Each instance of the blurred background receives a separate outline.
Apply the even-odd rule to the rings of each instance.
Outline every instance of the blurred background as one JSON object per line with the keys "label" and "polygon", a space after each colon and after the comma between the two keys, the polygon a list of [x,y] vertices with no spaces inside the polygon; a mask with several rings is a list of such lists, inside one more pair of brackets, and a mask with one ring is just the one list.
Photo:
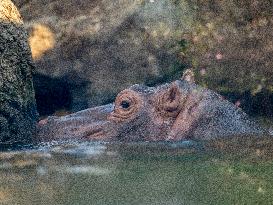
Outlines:
{"label": "blurred background", "polygon": [[179,79],[182,75],[183,70],[189,68],[194,71],[197,83],[220,93],[252,116],[267,118],[272,118],[273,114],[273,60],[273,2],[269,0],[228,0],[91,0],[13,0],[22,15],[29,34],[29,42],[36,67],[34,74],[34,81],[38,110],[41,116],[49,115],[63,112],[72,112],[113,101],[117,93],[123,89],[133,84],[140,83],[151,86]]}

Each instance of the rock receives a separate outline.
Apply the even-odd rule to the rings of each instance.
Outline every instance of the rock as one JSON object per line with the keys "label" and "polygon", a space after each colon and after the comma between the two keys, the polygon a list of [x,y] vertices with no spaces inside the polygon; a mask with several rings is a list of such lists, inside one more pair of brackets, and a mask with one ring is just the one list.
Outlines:
{"label": "rock", "polygon": [[[82,0],[78,1],[68,0],[50,0],[45,4],[42,0],[23,1],[16,0],[24,17],[28,22],[26,26],[31,34],[30,43],[43,35],[44,45],[48,50],[39,49],[40,53],[37,55],[37,49],[33,47],[37,70],[34,76],[38,84],[47,84],[42,79],[49,78],[64,81],[70,86],[63,85],[71,97],[71,110],[75,111],[110,102],[118,92],[135,83],[149,83],[169,78],[179,78],[174,73],[181,75],[183,68],[178,62],[176,54],[163,48],[168,43],[174,42],[175,38],[170,34],[177,28],[185,29],[186,25],[185,21],[177,11],[177,7],[169,0],[151,2],[140,0],[119,1],[99,0]],[[189,9],[185,3],[184,10]],[[191,18],[189,11],[187,18]],[[39,33],[38,31],[45,33],[45,35]],[[48,89],[49,85],[43,89]]]}
{"label": "rock", "polygon": [[16,8],[10,0],[1,0],[0,5],[0,82],[0,145],[8,145],[30,143],[33,141],[33,135],[37,118],[36,106],[32,81],[32,72],[34,68],[31,57],[30,49],[27,42],[28,36],[22,25],[22,20],[20,15]]}

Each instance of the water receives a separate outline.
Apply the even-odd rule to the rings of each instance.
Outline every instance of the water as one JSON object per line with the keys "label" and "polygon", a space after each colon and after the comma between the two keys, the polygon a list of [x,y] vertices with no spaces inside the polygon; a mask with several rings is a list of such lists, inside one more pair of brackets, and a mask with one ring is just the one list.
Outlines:
{"label": "water", "polygon": [[131,144],[90,142],[81,143],[73,142],[45,144],[32,149],[17,151],[0,152],[0,198],[1,204],[20,204],[24,205],[35,204],[57,205],[116,204],[206,204],[273,204],[273,145],[271,137],[262,138],[258,137],[233,138],[235,139],[223,140],[215,140],[208,143],[186,141],[182,143],[129,143]]}

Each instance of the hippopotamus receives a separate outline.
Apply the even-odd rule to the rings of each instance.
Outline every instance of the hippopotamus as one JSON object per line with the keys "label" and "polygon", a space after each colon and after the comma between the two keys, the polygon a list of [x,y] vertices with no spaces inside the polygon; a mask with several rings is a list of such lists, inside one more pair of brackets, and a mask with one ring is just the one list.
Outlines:
{"label": "hippopotamus", "polygon": [[251,120],[242,110],[213,91],[195,84],[190,72],[186,72],[182,79],[169,83],[155,87],[150,87],[143,85],[134,85],[120,92],[117,96],[114,103],[109,104],[80,111],[66,116],[58,117],[49,117],[38,124],[36,137],[41,141],[73,139],[86,140],[115,141],[176,141],[192,139],[193,140],[204,140],[239,135],[261,134],[263,130]]}

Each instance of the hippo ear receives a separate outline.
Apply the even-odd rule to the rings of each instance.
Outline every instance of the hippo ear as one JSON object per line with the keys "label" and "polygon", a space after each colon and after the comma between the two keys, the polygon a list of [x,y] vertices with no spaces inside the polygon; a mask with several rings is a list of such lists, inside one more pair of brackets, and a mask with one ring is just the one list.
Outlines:
{"label": "hippo ear", "polygon": [[181,79],[182,80],[186,81],[190,83],[195,83],[194,74],[192,70],[190,69],[186,69],[183,73],[183,75]]}
{"label": "hippo ear", "polygon": [[169,89],[164,93],[162,97],[160,97],[158,102],[157,107],[158,111],[163,115],[167,117],[173,116],[174,117],[179,113],[181,106],[181,93],[180,89],[176,83],[173,83]]}

